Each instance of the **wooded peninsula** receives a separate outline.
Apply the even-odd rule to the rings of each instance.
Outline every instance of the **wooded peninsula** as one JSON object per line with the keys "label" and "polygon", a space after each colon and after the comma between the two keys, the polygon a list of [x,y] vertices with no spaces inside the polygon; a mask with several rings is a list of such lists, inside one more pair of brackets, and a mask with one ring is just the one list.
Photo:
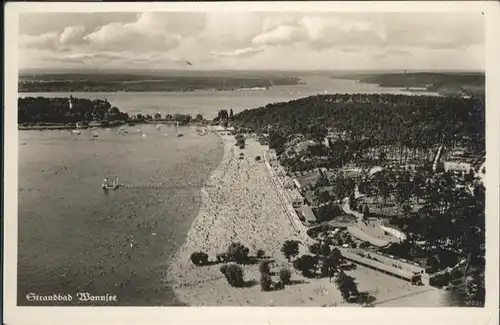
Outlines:
{"label": "wooded peninsula", "polygon": [[214,90],[218,91],[251,88],[269,88],[276,85],[296,85],[302,83],[298,77],[273,75],[265,76],[228,76],[224,75],[214,76],[165,75],[145,74],[115,74],[111,73],[101,74],[68,73],[52,74],[25,74],[20,75],[18,86],[20,92],[114,92],[118,91],[133,92],[162,92],[208,90]]}

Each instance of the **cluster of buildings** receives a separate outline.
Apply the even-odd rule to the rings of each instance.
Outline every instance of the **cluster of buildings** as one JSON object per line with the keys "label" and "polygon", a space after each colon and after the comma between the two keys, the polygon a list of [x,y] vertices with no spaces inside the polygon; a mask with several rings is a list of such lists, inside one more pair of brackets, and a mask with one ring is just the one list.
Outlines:
{"label": "cluster of buildings", "polygon": [[277,159],[276,153],[274,150],[270,149],[267,154],[267,158],[271,166],[274,170],[280,182],[285,189],[286,193],[290,200],[293,207],[301,220],[310,223],[316,222],[316,218],[313,211],[311,206],[307,204],[301,190],[304,189],[300,183],[296,178],[292,178],[288,176],[284,168],[279,163]]}

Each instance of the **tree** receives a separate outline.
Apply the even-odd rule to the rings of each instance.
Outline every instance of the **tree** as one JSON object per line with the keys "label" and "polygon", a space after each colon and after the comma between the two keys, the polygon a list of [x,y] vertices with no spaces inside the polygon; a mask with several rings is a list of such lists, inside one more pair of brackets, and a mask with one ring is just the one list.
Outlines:
{"label": "tree", "polygon": [[234,116],[233,111],[231,108],[229,114],[229,119],[230,121],[234,121]]}
{"label": "tree", "polygon": [[153,118],[156,120],[160,120],[161,118],[161,114],[159,113],[155,113]]}
{"label": "tree", "polygon": [[208,256],[206,253],[202,252],[195,252],[191,254],[190,258],[193,263],[194,264],[198,266],[207,265],[208,263]]}
{"label": "tree", "polygon": [[232,263],[228,264],[226,264],[221,266],[220,270],[222,274],[226,277],[226,279],[231,286],[236,287],[241,287],[244,285],[243,270],[239,265]]}
{"label": "tree", "polygon": [[216,258],[218,263],[227,262],[229,259],[226,253],[220,253],[216,255]]}
{"label": "tree", "polygon": [[47,98],[41,97],[33,97],[19,98],[18,103],[18,123],[23,124],[28,123],[74,123],[82,121],[90,121],[94,118],[97,120],[103,120],[105,115],[110,116],[115,120],[125,121],[129,115],[121,112],[117,108],[102,100],[94,100],[79,98]]}
{"label": "tree", "polygon": [[293,258],[299,254],[299,242],[295,240],[289,240],[285,241],[281,249],[281,251],[287,259],[289,261]]}
{"label": "tree", "polygon": [[335,282],[336,282],[337,287],[341,293],[342,297],[343,297],[344,301],[348,301],[350,299],[351,295],[357,295],[358,293],[357,285],[355,282],[353,277],[347,275],[342,271],[340,271],[337,277]]}
{"label": "tree", "polygon": [[226,109],[220,109],[218,113],[218,117],[220,121],[227,121],[228,117],[228,113]]}
{"label": "tree", "polygon": [[116,107],[114,106],[110,108],[109,111],[110,114],[115,114],[115,115],[120,113],[119,109]]}
{"label": "tree", "polygon": [[312,254],[317,255],[321,255],[321,245],[319,243],[315,243],[309,246],[309,250]]}
{"label": "tree", "polygon": [[248,257],[249,249],[240,243],[236,242],[237,243],[231,243],[227,251],[227,255],[229,259],[230,260],[240,264],[248,261]]}
{"label": "tree", "polygon": [[349,196],[349,205],[350,209],[355,210],[356,205],[354,193],[352,192]]}
{"label": "tree", "polygon": [[466,174],[464,178],[466,182],[471,182],[473,181],[475,176],[474,173],[473,169],[470,169],[468,173]]}
{"label": "tree", "polygon": [[314,276],[316,272],[315,273],[317,262],[318,264],[318,258],[315,256],[308,255],[304,255],[296,259],[293,263],[294,267],[299,271],[302,272],[303,275],[307,277]]}
{"label": "tree", "polygon": [[261,261],[259,265],[259,271],[263,274],[269,274],[270,270],[270,265],[269,267],[270,262],[266,260],[265,261]]}
{"label": "tree", "polygon": [[367,204],[365,204],[363,210],[363,219],[366,220],[369,218],[370,214],[369,208]]}
{"label": "tree", "polygon": [[322,270],[323,276],[329,276],[330,280],[337,269],[338,271],[341,262],[342,256],[339,249],[338,248],[334,248],[328,255],[326,259],[324,261]]}
{"label": "tree", "polygon": [[245,138],[241,137],[243,138],[238,138],[236,144],[236,146],[240,147],[243,146],[244,148],[245,144]]}
{"label": "tree", "polygon": [[321,244],[321,249],[320,254],[322,257],[326,257],[331,253],[331,249],[329,244],[326,241]]}
{"label": "tree", "polygon": [[92,120],[92,116],[90,112],[89,113],[88,111],[84,113],[84,121],[89,122]]}
{"label": "tree", "polygon": [[264,258],[265,255],[265,251],[261,249],[259,249],[256,254],[257,258]]}
{"label": "tree", "polygon": [[201,114],[197,114],[195,120],[198,122],[200,122],[204,120],[203,115]]}
{"label": "tree", "polygon": [[262,292],[263,291],[270,291],[272,287],[272,280],[270,275],[266,273],[261,273],[260,283]]}
{"label": "tree", "polygon": [[286,285],[290,284],[291,274],[290,270],[286,268],[282,268],[279,273],[280,281],[282,284]]}
{"label": "tree", "polygon": [[328,264],[335,268],[336,269],[339,267],[343,257],[342,256],[340,251],[338,248],[334,248],[330,253],[327,258]]}

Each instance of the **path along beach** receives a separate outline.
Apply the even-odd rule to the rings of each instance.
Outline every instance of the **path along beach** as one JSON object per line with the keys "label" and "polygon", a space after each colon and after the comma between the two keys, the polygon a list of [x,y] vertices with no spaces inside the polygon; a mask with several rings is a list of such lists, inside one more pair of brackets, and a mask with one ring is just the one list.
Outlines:
{"label": "path along beach", "polygon": [[[254,160],[258,156],[262,156],[267,147],[261,145],[253,139],[247,139],[245,149],[236,147],[234,136],[220,135],[224,145],[224,158],[205,186],[202,190],[202,203],[199,212],[188,233],[184,243],[170,263],[165,284],[173,287],[177,299],[186,304],[193,306],[337,306],[346,305],[334,283],[326,279],[307,279],[298,274],[284,257],[280,250],[285,240],[300,239],[300,235],[292,226],[264,162]],[[291,270],[293,284],[278,291],[262,292],[259,283],[260,274],[258,265],[243,265],[245,281],[255,280],[255,285],[244,288],[234,288],[229,285],[221,273],[217,264],[199,267],[191,263],[190,256],[193,252],[200,251],[206,252],[211,260],[215,260],[216,254],[225,252],[231,242],[238,242],[250,248],[250,255],[255,255],[257,250],[262,249],[268,257],[275,260],[274,272],[285,266]],[[398,306],[400,301],[405,306],[443,306],[442,294],[435,289],[428,287],[411,286],[408,282],[360,266],[356,269],[346,272],[356,279],[360,291],[368,291],[383,306]],[[307,253],[307,248],[301,247],[300,255]],[[239,159],[242,152],[244,159]],[[272,280],[277,281],[277,275]]]}

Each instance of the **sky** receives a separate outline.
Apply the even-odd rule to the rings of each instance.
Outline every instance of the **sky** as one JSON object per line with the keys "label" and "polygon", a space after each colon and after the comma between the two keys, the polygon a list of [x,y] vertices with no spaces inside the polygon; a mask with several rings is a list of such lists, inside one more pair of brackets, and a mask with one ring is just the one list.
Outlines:
{"label": "sky", "polygon": [[418,13],[412,12],[386,13],[264,12],[157,12],[125,13],[99,12],[95,13],[24,13],[19,16],[19,69],[35,68],[52,69],[186,69],[209,70],[225,69],[248,70],[371,70],[415,69],[420,70],[484,70],[485,60],[484,22],[481,13]]}

